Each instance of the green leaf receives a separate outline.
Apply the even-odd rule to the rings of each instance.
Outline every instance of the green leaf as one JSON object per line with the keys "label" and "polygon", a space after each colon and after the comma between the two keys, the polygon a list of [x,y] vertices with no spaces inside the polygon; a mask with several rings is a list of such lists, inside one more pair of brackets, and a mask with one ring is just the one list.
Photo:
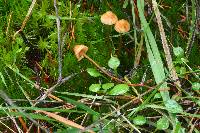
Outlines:
{"label": "green leaf", "polygon": [[156,127],[158,128],[156,129],[163,130],[164,130],[168,128],[169,126],[169,122],[167,118],[165,117],[161,117],[157,122]]}
{"label": "green leaf", "polygon": [[196,102],[200,107],[200,100],[197,100]]}
{"label": "green leaf", "polygon": [[101,86],[100,84],[92,84],[89,88],[90,91],[94,92],[98,92],[100,90]]}
{"label": "green leaf", "polygon": [[[159,52],[158,46],[156,42],[156,40],[150,28],[149,24],[146,19],[144,15],[144,1],[137,0],[137,7],[139,12],[139,16],[141,23],[141,28],[143,29],[144,33],[146,47],[147,49],[148,57],[151,67],[156,83],[158,84],[162,83],[165,78],[166,78],[165,73],[164,67],[162,59],[160,55],[160,50]],[[164,102],[170,99],[169,92],[167,91],[160,91],[161,95]],[[167,83],[165,82],[159,87],[163,88],[167,88]]]}
{"label": "green leaf", "polygon": [[113,69],[117,69],[117,68],[120,64],[120,62],[118,58],[116,57],[111,57],[108,62],[108,66]]}
{"label": "green leaf", "polygon": [[102,85],[102,88],[105,90],[112,88],[114,85],[114,83],[106,83]]}
{"label": "green leaf", "polygon": [[196,82],[195,82],[193,83],[192,84],[192,89],[197,91],[200,90],[200,83]]}
{"label": "green leaf", "polygon": [[161,94],[160,93],[157,93],[154,95],[154,99],[158,99],[161,98]]}
{"label": "green leaf", "polygon": [[87,68],[87,72],[88,72],[90,76],[94,77],[98,77],[102,75],[95,69],[93,68]]}
{"label": "green leaf", "polygon": [[179,58],[185,57],[184,56],[184,50],[180,47],[173,47],[173,51],[175,56]]}
{"label": "green leaf", "polygon": [[133,123],[136,125],[144,125],[145,124],[147,120],[146,119],[144,116],[138,116],[134,118],[133,119]]}
{"label": "green leaf", "polygon": [[129,86],[126,84],[119,84],[115,86],[109,93],[111,95],[120,95],[124,94],[129,90]]}
{"label": "green leaf", "polygon": [[185,133],[185,128],[181,127],[181,123],[177,121],[175,126],[174,127],[173,131],[171,132],[176,133]]}
{"label": "green leaf", "polygon": [[172,113],[179,113],[183,112],[183,110],[181,106],[174,100],[170,99],[171,100],[166,101],[165,105],[167,110]]}
{"label": "green leaf", "polygon": [[185,67],[181,67],[179,71],[180,74],[185,74],[186,72],[186,68]]}

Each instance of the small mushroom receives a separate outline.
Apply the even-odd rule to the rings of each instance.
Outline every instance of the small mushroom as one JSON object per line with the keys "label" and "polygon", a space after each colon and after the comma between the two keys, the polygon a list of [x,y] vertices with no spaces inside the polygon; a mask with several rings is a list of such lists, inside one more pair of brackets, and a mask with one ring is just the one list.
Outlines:
{"label": "small mushroom", "polygon": [[122,33],[128,32],[130,29],[130,25],[128,21],[123,19],[122,19],[118,21],[117,21],[114,28],[117,32]]}
{"label": "small mushroom", "polygon": [[102,23],[107,25],[111,25],[115,24],[118,20],[117,16],[112,12],[110,11],[108,11],[102,15],[101,16],[101,21]]}
{"label": "small mushroom", "polygon": [[[75,45],[75,47],[73,48],[76,58],[77,56],[78,61],[79,61],[83,58],[85,57],[87,59],[93,64],[102,72],[113,80],[114,80],[121,83],[127,84],[127,81],[120,79],[119,78],[114,76],[108,72],[100,66],[93,60],[88,56],[86,54],[87,50],[88,52],[88,47],[84,45]],[[153,88],[143,84],[131,84],[131,83],[127,85],[132,86],[141,86],[146,87],[151,89]]]}
{"label": "small mushroom", "polygon": [[87,59],[93,64],[101,71],[112,79],[122,83],[126,83],[127,82],[120,79],[118,79],[118,78],[113,76],[101,67],[93,60],[88,56],[86,54],[87,50],[88,52],[88,47],[84,45],[75,45],[73,49],[76,57],[78,60],[79,61],[85,57]]}
{"label": "small mushroom", "polygon": [[79,61],[84,58],[85,53],[88,51],[88,47],[84,45],[75,45],[75,47],[73,48],[75,55],[78,60]]}

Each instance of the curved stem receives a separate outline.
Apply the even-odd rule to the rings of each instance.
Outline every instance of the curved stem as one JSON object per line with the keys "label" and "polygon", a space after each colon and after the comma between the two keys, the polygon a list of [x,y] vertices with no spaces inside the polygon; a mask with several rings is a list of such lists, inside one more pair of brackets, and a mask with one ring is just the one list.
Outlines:
{"label": "curved stem", "polygon": [[114,76],[113,76],[110,74],[105,70],[101,67],[93,60],[88,56],[86,54],[82,55],[86,58],[93,64],[101,71],[106,75],[111,78],[111,79],[116,81],[119,82],[123,83],[127,83],[127,82],[120,79]]}
{"label": "curved stem", "polygon": [[114,80],[121,83],[127,84],[129,86],[139,86],[148,88],[152,89],[152,87],[142,84],[131,84],[130,82],[130,84],[125,81],[118,78],[114,76],[109,73],[104,69],[100,66],[93,60],[88,56],[84,53],[83,56],[87,59],[93,64],[101,71],[106,75],[112,79],[110,80]]}

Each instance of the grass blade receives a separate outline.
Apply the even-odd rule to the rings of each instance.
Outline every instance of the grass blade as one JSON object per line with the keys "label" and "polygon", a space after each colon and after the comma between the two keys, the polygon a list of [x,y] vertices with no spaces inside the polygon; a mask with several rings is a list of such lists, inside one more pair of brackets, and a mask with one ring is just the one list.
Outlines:
{"label": "grass blade", "polygon": [[[141,21],[141,25],[144,31],[145,35],[145,39],[147,50],[148,56],[152,70],[155,80],[157,84],[161,83],[166,77],[164,72],[164,68],[159,51],[154,37],[148,24],[145,18],[144,13],[142,9],[141,1],[139,0],[137,2],[138,12],[139,10],[139,16]],[[170,99],[169,92],[166,90],[160,92],[164,102]],[[161,86],[161,88],[167,89],[167,84],[165,81]]]}
{"label": "grass blade", "polygon": [[69,98],[63,97],[61,97],[69,103],[76,105],[77,107],[87,111],[89,113],[94,115],[99,116],[99,113],[96,112],[84,104],[71,99]]}

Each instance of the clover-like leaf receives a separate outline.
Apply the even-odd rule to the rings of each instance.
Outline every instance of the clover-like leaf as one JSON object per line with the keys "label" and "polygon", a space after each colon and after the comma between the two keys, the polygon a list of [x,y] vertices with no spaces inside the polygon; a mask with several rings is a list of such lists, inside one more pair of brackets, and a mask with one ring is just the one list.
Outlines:
{"label": "clover-like leaf", "polygon": [[102,88],[105,90],[112,88],[114,85],[114,83],[106,83],[102,85]]}
{"label": "clover-like leaf", "polygon": [[101,86],[100,84],[92,84],[91,86],[90,84],[89,90],[93,92],[98,92],[100,90]]}
{"label": "clover-like leaf", "polygon": [[120,95],[124,94],[129,90],[129,86],[126,84],[119,84],[115,86],[114,87],[109,93],[111,95]]}
{"label": "clover-like leaf", "polygon": [[158,128],[156,129],[163,130],[164,130],[168,128],[169,126],[169,122],[167,118],[165,117],[161,117],[157,122],[156,127]]}
{"label": "clover-like leaf", "polygon": [[120,62],[118,58],[116,57],[111,57],[108,62],[108,66],[113,69],[117,69],[117,68],[120,64]]}
{"label": "clover-like leaf", "polygon": [[88,72],[90,76],[94,77],[98,77],[102,75],[95,69],[93,68],[87,68],[87,72]]}
{"label": "clover-like leaf", "polygon": [[184,50],[180,47],[174,47],[173,50],[175,56],[181,58],[179,57],[184,57]]}
{"label": "clover-like leaf", "polygon": [[133,118],[133,123],[136,125],[144,125],[146,122],[147,121],[145,117],[143,116],[135,116],[137,117]]}

